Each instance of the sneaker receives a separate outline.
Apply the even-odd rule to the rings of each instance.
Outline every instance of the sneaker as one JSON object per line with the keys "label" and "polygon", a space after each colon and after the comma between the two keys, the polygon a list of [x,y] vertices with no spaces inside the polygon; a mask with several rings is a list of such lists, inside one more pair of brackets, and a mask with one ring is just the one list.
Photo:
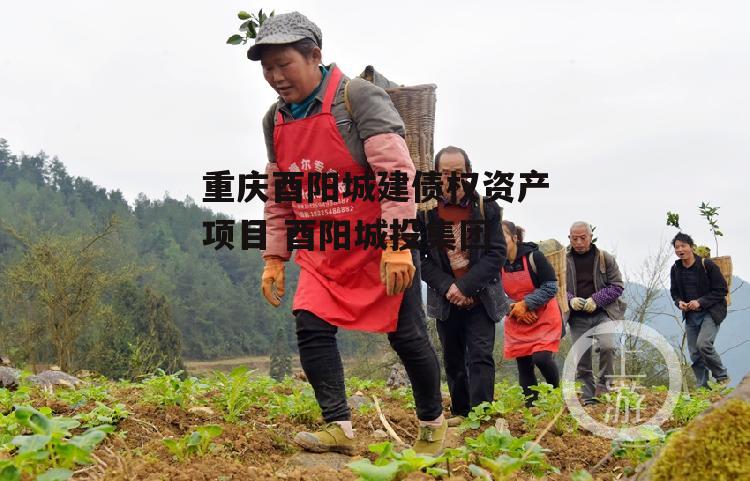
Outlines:
{"label": "sneaker", "polygon": [[413,450],[417,453],[432,456],[438,456],[443,452],[446,435],[448,427],[448,421],[444,420],[442,424],[438,427],[428,426],[420,426],[418,440],[413,446]]}
{"label": "sneaker", "polygon": [[464,421],[465,417],[461,415],[456,415],[447,419],[447,423],[448,427],[457,427],[461,425]]}
{"label": "sneaker", "polygon": [[590,399],[587,399],[583,401],[583,406],[587,406],[599,404],[602,402],[598,399],[594,398]]}
{"label": "sneaker", "polygon": [[308,451],[320,453],[323,452],[337,452],[348,455],[354,455],[356,451],[353,439],[346,436],[339,424],[333,422],[327,424],[322,430],[313,433],[307,432],[300,432],[294,437],[293,441],[304,449]]}

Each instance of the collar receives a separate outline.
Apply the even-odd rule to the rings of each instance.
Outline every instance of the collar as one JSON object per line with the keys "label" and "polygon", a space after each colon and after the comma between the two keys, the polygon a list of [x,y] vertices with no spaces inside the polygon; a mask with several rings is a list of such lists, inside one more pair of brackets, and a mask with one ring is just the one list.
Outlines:
{"label": "collar", "polygon": [[[311,104],[311,109],[313,105],[322,104],[324,96],[328,86],[331,76],[332,69],[336,67],[336,63],[332,63],[327,66],[323,65],[328,71],[328,75],[325,75]],[[286,114],[290,117],[292,117],[290,104],[286,103],[280,96],[277,99],[278,109]]]}

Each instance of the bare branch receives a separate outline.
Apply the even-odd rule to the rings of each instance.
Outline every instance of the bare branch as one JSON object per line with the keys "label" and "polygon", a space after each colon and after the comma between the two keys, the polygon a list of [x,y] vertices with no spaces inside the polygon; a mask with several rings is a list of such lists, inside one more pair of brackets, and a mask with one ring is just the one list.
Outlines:
{"label": "bare branch", "polygon": [[750,342],[750,339],[747,339],[727,349],[720,353],[722,355],[734,349]]}

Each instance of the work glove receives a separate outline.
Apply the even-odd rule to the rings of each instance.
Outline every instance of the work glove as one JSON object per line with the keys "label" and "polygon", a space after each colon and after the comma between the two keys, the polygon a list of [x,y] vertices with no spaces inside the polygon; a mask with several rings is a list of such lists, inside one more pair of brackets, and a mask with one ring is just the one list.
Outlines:
{"label": "work glove", "polygon": [[536,313],[530,310],[524,315],[523,315],[520,321],[528,325],[534,324],[538,319],[538,317]]}
{"label": "work glove", "polygon": [[511,305],[510,317],[513,317],[520,321],[522,320],[525,315],[529,312],[529,311],[524,299],[520,301],[512,304]]}
{"label": "work glove", "polygon": [[385,284],[387,295],[396,295],[404,292],[407,288],[411,287],[416,269],[413,263],[411,252],[409,249],[401,250],[393,250],[391,241],[386,243],[386,248],[382,253],[380,267],[380,271],[381,281]]}
{"label": "work glove", "polygon": [[583,310],[586,302],[586,300],[582,298],[578,297],[573,297],[570,301],[569,303],[572,310],[579,311]]}
{"label": "work glove", "polygon": [[585,300],[585,303],[583,309],[585,312],[590,313],[594,312],[596,310],[597,306],[594,300],[590,297]]}
{"label": "work glove", "polygon": [[263,295],[269,303],[275,307],[278,307],[285,292],[284,262],[280,257],[274,256],[270,256],[265,259],[265,264],[261,280],[261,290]]}

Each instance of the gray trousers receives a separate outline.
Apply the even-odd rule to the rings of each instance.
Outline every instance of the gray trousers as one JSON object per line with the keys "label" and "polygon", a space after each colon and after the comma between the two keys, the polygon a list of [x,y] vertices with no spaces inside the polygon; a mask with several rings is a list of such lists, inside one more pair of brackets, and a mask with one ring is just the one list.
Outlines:
{"label": "gray trousers", "polygon": [[[587,401],[604,392],[608,392],[611,378],[614,373],[614,360],[616,351],[615,340],[615,334],[595,334],[588,339],[584,348],[585,350],[581,356],[576,371],[576,380],[582,383],[583,400]],[[572,311],[568,321],[570,325],[573,344],[590,329],[602,323],[610,320],[605,311],[600,311],[590,315]],[[599,363],[599,369],[595,380],[593,371],[592,350],[593,337],[598,341]]]}
{"label": "gray trousers", "polygon": [[687,341],[693,369],[698,387],[708,387],[709,371],[718,382],[727,378],[727,371],[714,347],[714,343],[719,327],[707,311],[691,311],[686,314],[685,324]]}

